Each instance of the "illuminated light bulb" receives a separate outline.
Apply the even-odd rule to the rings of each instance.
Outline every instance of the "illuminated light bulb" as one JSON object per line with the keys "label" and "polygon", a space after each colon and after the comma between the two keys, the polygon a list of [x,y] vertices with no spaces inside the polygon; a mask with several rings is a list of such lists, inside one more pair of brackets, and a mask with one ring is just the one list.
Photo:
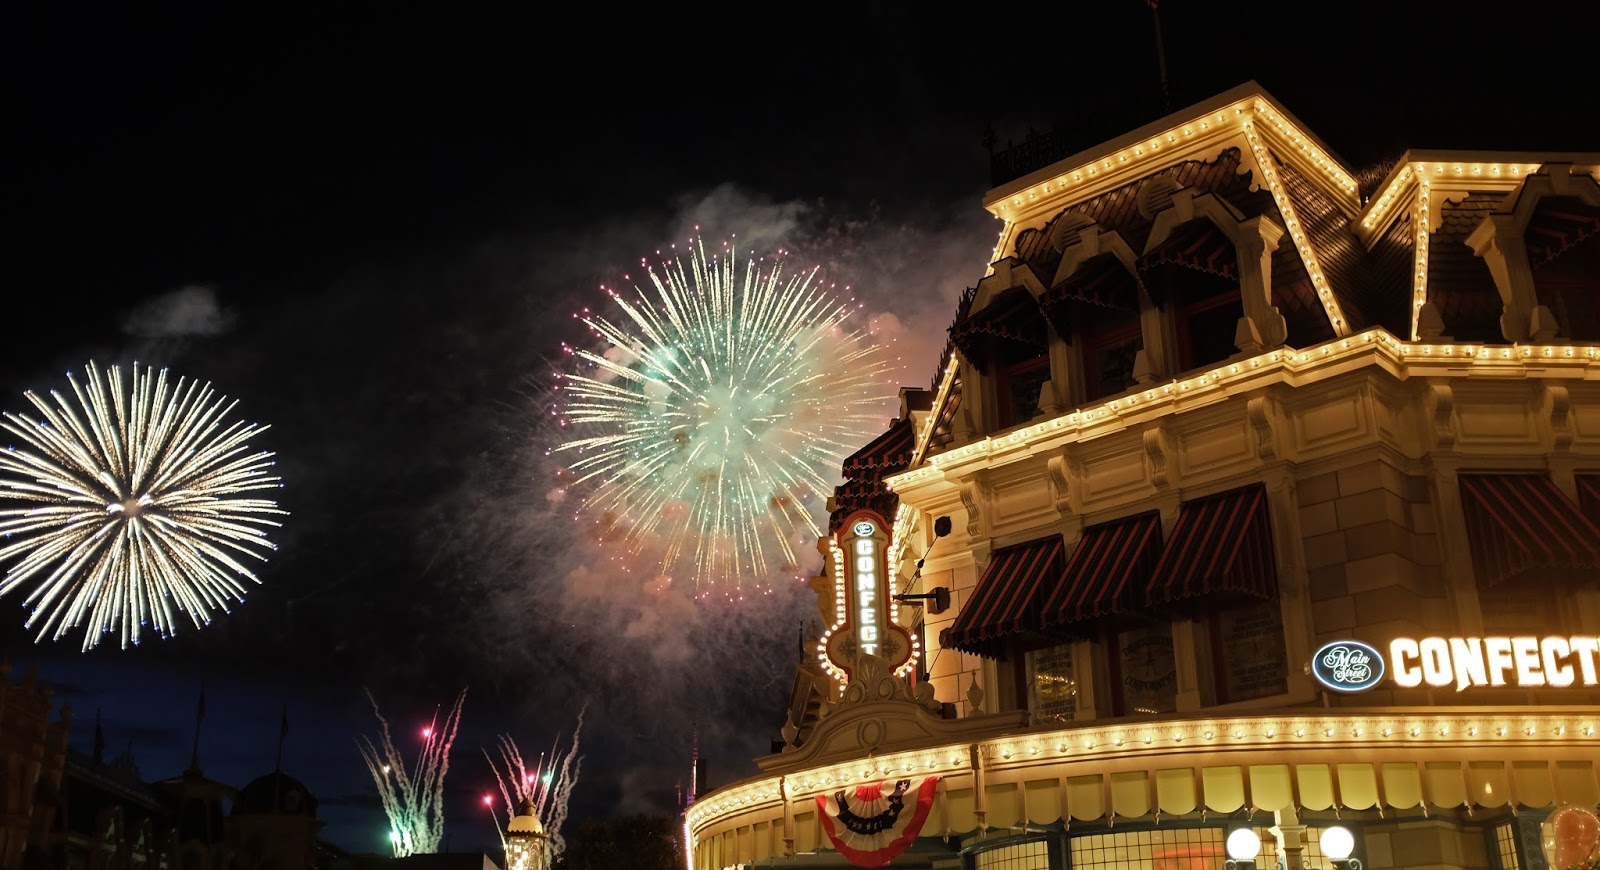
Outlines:
{"label": "illuminated light bulb", "polygon": [[1008,750],[1001,752],[1002,758],[1007,759],[1011,759],[1012,753]]}
{"label": "illuminated light bulb", "polygon": [[[1324,731],[1326,737],[1334,737],[1334,729],[1329,728]],[[1354,734],[1357,738],[1361,735],[1360,729],[1356,729]]]}
{"label": "illuminated light bulb", "polygon": [[1414,727],[1409,730],[1410,736],[1415,737],[1419,737],[1421,732],[1420,728]]}
{"label": "illuminated light bulb", "polygon": [[1147,745],[1153,743],[1153,736],[1149,735],[1146,735],[1143,742]]}
{"label": "illuminated light bulb", "polygon": [[1237,739],[1242,739],[1245,733],[1241,730],[1236,730],[1233,735]]}
{"label": "illuminated light bulb", "polygon": [[1087,750],[1093,750],[1096,744],[1092,741],[1086,741],[1085,746]]}
{"label": "illuminated light bulb", "polygon": [[1478,731],[1478,727],[1474,726],[1469,727],[1467,732],[1469,736],[1477,737]]}
{"label": "illuminated light bulb", "polygon": [[1205,739],[1210,740],[1214,738],[1214,732],[1207,730],[1203,735]]}
{"label": "illuminated light bulb", "polygon": [[1269,739],[1275,737],[1275,730],[1269,728],[1265,733],[1265,737]]}
{"label": "illuminated light bulb", "polygon": [[1391,729],[1385,727],[1382,731],[1382,736],[1387,737],[1391,736]]}
{"label": "illuminated light bulb", "polygon": [[1450,728],[1446,727],[1442,727],[1439,731],[1440,737],[1448,737]]}
{"label": "illuminated light bulb", "polygon": [[1119,737],[1114,740],[1114,745],[1120,747],[1124,745],[1124,738]]}
{"label": "illuminated light bulb", "polygon": [[1496,736],[1505,736],[1508,730],[1504,727],[1500,727],[1495,730]]}
{"label": "illuminated light bulb", "polygon": [[1297,729],[1295,732],[1295,736],[1298,738],[1304,737],[1304,729]]}

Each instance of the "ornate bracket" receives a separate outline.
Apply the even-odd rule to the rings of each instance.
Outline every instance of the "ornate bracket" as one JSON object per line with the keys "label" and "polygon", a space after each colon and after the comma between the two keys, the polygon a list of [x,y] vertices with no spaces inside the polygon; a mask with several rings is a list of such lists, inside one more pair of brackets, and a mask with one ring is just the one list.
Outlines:
{"label": "ornate bracket", "polygon": [[1549,417],[1553,442],[1552,446],[1554,451],[1565,451],[1570,448],[1574,435],[1570,418],[1570,396],[1567,386],[1552,384],[1546,384],[1545,391],[1549,405]]}
{"label": "ornate bracket", "polygon": [[959,496],[967,513],[967,535],[972,538],[989,537],[985,529],[989,522],[988,513],[992,505],[994,496],[993,488],[987,482],[985,472],[979,471],[960,484]]}
{"label": "ornate bracket", "polygon": [[1169,462],[1170,444],[1164,427],[1157,424],[1144,431],[1142,438],[1147,475],[1154,486],[1159,489],[1167,487],[1170,483],[1169,476],[1170,460]]}
{"label": "ornate bracket", "polygon": [[1072,512],[1072,491],[1075,477],[1070,458],[1063,452],[1057,455],[1049,457],[1046,464],[1047,479],[1055,509],[1064,515]]}
{"label": "ornate bracket", "polygon": [[1275,458],[1278,454],[1276,427],[1276,411],[1275,402],[1264,396],[1249,399],[1247,403],[1247,414],[1255,442],[1256,453],[1260,459],[1267,460]]}
{"label": "ornate bracket", "polygon": [[1436,442],[1436,450],[1452,450],[1458,437],[1458,422],[1454,413],[1453,390],[1449,385],[1441,383],[1429,384],[1429,396],[1432,402],[1432,427]]}

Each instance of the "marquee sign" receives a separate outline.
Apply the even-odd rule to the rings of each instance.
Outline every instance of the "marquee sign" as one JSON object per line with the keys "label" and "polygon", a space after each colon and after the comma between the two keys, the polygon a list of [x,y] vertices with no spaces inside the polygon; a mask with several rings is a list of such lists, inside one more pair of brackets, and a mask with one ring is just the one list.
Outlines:
{"label": "marquee sign", "polygon": [[1387,659],[1375,647],[1359,641],[1343,640],[1326,644],[1316,652],[1309,669],[1316,680],[1331,691],[1351,693],[1374,689],[1383,679],[1386,665],[1396,687],[1454,687],[1457,692],[1476,687],[1556,688],[1600,686],[1600,638],[1592,636],[1455,637],[1397,638],[1389,642]]}
{"label": "marquee sign", "polygon": [[843,595],[842,620],[825,638],[826,657],[832,666],[848,674],[860,655],[872,655],[882,659],[891,671],[899,670],[911,660],[913,648],[909,633],[892,619],[894,602],[891,598],[887,560],[889,525],[881,516],[871,510],[861,510],[848,517],[837,534],[835,568],[843,577],[836,577],[837,588]]}

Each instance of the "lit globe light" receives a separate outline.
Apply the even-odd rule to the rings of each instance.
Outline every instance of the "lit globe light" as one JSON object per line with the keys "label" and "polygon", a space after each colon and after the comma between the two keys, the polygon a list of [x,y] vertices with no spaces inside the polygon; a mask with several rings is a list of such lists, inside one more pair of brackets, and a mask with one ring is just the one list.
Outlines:
{"label": "lit globe light", "polygon": [[1348,859],[1354,849],[1354,835],[1347,829],[1341,826],[1332,826],[1325,829],[1321,835],[1319,841],[1321,849],[1325,857],[1333,861],[1342,861]]}
{"label": "lit globe light", "polygon": [[1259,836],[1252,828],[1238,828],[1229,834],[1226,841],[1226,849],[1229,857],[1237,861],[1255,860],[1259,854],[1261,841]]}

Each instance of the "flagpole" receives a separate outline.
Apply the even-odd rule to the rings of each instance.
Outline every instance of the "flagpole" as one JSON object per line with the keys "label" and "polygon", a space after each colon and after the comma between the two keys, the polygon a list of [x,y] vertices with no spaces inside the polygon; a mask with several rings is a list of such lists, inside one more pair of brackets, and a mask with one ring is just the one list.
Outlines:
{"label": "flagpole", "polygon": [[200,740],[201,726],[205,716],[205,689],[202,683],[196,713],[196,722],[190,768],[198,774],[200,770],[198,759],[198,752]]}
{"label": "flagpole", "polygon": [[283,709],[280,725],[280,732],[277,745],[277,755],[276,759],[275,772],[281,774],[282,772],[282,764],[283,748],[288,729],[287,716],[287,707],[285,702]]}

